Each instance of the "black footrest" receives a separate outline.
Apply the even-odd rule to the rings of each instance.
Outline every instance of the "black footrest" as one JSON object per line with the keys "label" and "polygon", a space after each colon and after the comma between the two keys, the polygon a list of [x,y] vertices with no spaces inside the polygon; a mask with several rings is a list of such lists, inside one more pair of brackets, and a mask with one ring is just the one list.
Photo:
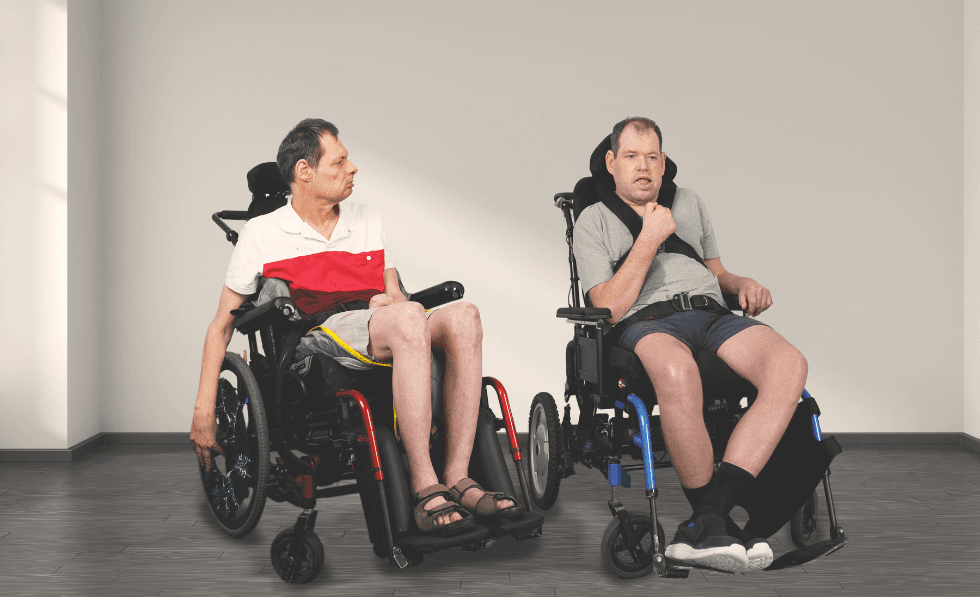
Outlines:
{"label": "black footrest", "polygon": [[820,557],[828,555],[844,546],[848,540],[846,536],[843,536],[838,539],[830,539],[823,541],[789,552],[778,558],[768,567],[764,570],[773,571],[809,563]]}

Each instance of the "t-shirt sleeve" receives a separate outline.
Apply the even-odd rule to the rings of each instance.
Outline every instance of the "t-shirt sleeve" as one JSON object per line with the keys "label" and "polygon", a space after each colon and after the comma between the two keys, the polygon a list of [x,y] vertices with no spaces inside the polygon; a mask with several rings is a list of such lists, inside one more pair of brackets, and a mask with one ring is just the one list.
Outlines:
{"label": "t-shirt sleeve", "polygon": [[703,259],[707,260],[720,257],[720,253],[707,209],[699,195],[697,199],[698,210],[700,215],[702,231],[701,244]]}
{"label": "t-shirt sleeve", "polygon": [[581,214],[575,225],[574,232],[573,248],[583,293],[587,295],[589,291],[597,285],[605,282],[612,278],[614,274],[612,261],[603,241],[601,222],[594,210],[587,210]]}
{"label": "t-shirt sleeve", "polygon": [[264,265],[259,255],[255,237],[247,222],[239,234],[239,238],[232,255],[226,274],[225,285],[234,292],[244,295],[251,295],[256,291],[259,277],[262,273]]}

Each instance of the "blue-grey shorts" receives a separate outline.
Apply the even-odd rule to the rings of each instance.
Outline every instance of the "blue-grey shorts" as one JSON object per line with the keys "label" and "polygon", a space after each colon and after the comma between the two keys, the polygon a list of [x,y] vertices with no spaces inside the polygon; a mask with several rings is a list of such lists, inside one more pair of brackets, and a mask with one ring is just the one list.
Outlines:
{"label": "blue-grey shorts", "polygon": [[766,324],[751,318],[730,313],[723,314],[697,309],[690,311],[678,312],[663,318],[637,322],[625,330],[619,339],[620,346],[633,351],[640,339],[647,335],[655,333],[666,333],[676,338],[688,346],[694,355],[704,350],[716,352],[724,342],[739,332],[753,326]]}

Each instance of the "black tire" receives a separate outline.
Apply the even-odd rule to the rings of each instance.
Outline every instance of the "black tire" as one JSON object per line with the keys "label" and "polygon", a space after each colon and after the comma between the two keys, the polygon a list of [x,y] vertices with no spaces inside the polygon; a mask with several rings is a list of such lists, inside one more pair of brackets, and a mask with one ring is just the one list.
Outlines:
{"label": "black tire", "polygon": [[[302,544],[298,558],[299,562],[294,577],[288,582],[297,583],[307,583],[314,579],[322,569],[325,557],[322,543],[316,534],[311,529],[303,531]],[[279,533],[273,541],[271,549],[271,561],[276,572],[284,581],[289,562],[289,552],[295,529],[290,528]]]}
{"label": "black tire", "polygon": [[536,506],[542,509],[549,509],[557,499],[562,473],[561,463],[563,447],[561,424],[554,399],[550,394],[542,392],[535,396],[530,407],[527,455],[530,494]]}
{"label": "black tire", "polygon": [[[231,352],[226,352],[219,377],[218,401],[224,396],[231,407],[237,405],[234,429],[230,426],[230,416],[220,412],[216,412],[218,442],[224,450],[224,454],[218,453],[214,455],[212,471],[208,473],[204,466],[199,466],[202,485],[212,516],[220,528],[232,537],[241,538],[254,529],[260,518],[267,498],[266,485],[270,469],[269,436],[265,410],[257,382],[242,357]],[[240,455],[248,459],[244,469],[248,474],[244,476],[235,471],[230,478],[228,474],[239,460]],[[221,409],[216,403],[216,411]]]}
{"label": "black tire", "polygon": [[[653,570],[653,563],[654,545],[651,532],[652,524],[650,516],[644,515],[636,515],[630,517],[634,530],[640,538],[641,552],[639,562],[628,549],[620,527],[620,521],[619,517],[614,517],[607,527],[602,538],[601,549],[602,560],[606,567],[620,577],[629,579],[645,576]],[[665,549],[665,534],[662,526],[658,520],[657,528],[661,549]]]}
{"label": "black tire", "polygon": [[816,539],[817,516],[819,505],[817,492],[816,489],[807,501],[792,517],[790,523],[790,529],[793,542],[798,548],[805,547],[814,543]]}

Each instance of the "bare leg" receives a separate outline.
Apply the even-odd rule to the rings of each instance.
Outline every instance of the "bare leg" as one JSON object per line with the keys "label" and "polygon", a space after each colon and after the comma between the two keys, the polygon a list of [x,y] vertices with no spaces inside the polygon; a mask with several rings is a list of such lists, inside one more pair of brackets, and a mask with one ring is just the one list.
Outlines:
{"label": "bare leg", "polygon": [[[444,383],[444,399],[446,419],[447,455],[444,476],[447,486],[451,487],[468,476],[468,469],[475,437],[475,429],[479,413],[482,373],[482,326],[478,309],[473,303],[461,302],[442,308],[430,315],[428,325],[432,346],[446,354],[446,369]],[[502,501],[497,504],[502,508],[513,505],[511,501]],[[466,493],[475,493],[474,503],[480,496],[475,488]]]}
{"label": "bare leg", "polygon": [[722,344],[717,353],[726,364],[758,389],[758,395],[753,405],[740,420],[728,443],[724,460],[745,470],[754,476],[758,476],[781,438],[794,412],[806,381],[808,366],[802,354],[772,329],[764,326],[755,326],[737,333]]}
{"label": "bare leg", "polygon": [[693,488],[704,486],[711,480],[713,472],[713,452],[703,418],[703,402],[701,382],[697,365],[689,348],[679,340],[666,333],[654,333],[643,337],[637,344],[634,351],[642,362],[656,391],[664,437],[673,462],[684,487]]}
{"label": "bare leg", "polygon": [[[384,361],[391,360],[393,368],[392,383],[394,407],[398,415],[398,428],[408,458],[412,476],[413,491],[417,492],[439,481],[432,466],[429,451],[429,439],[431,424],[430,338],[423,307],[417,303],[407,302],[381,307],[372,315],[369,325],[370,342],[368,348],[369,353],[377,359]],[[437,517],[437,525],[444,525],[462,518],[458,513]],[[432,509],[446,502],[444,498],[436,497],[428,502],[427,509]]]}

